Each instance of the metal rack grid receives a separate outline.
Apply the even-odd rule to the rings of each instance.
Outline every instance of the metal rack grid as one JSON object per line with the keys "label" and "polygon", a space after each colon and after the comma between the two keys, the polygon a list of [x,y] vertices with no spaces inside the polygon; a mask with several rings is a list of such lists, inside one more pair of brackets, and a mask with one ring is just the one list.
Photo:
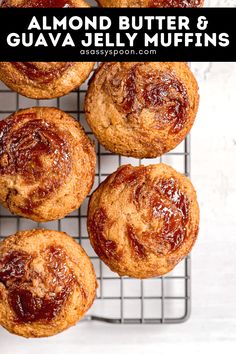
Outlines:
{"label": "metal rack grid", "polygon": [[[95,320],[113,323],[127,323],[131,324],[140,323],[156,324],[167,323],[179,323],[185,321],[190,315],[190,257],[186,258],[173,272],[160,278],[144,280],[132,279],[125,277],[121,278],[109,270],[94,253],[89,243],[86,227],[86,216],[88,200],[88,196],[80,209],[61,220],[47,223],[37,223],[10,214],[8,210],[1,207],[0,212],[0,235],[1,239],[20,230],[36,228],[43,228],[67,232],[77,240],[85,249],[93,262],[97,276],[99,286],[95,303],[84,320]],[[175,150],[158,159],[146,160],[140,160],[118,156],[107,151],[96,142],[91,131],[87,125],[84,117],[83,102],[87,86],[86,82],[79,91],[75,91],[64,97],[52,100],[42,101],[31,100],[18,95],[1,84],[0,89],[0,119],[6,117],[13,112],[21,108],[36,106],[57,106],[73,116],[80,121],[89,137],[95,141],[97,153],[97,166],[94,189],[112,172],[116,170],[121,164],[130,163],[135,165],[165,162],[176,168],[187,176],[190,176],[190,136]]]}

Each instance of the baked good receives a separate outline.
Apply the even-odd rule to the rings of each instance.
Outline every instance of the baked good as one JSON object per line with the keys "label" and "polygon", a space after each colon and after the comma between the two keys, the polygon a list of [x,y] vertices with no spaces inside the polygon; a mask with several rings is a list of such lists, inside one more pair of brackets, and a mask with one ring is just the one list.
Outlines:
{"label": "baked good", "polygon": [[[59,97],[67,94],[71,91],[79,87],[88,77],[92,71],[95,63],[89,62],[8,62],[0,62],[0,79],[10,88],[20,94],[30,98],[39,99],[49,99]],[[67,7],[90,7],[84,0],[3,0],[0,7],[31,7],[35,8],[50,7]]]}
{"label": "baked good", "polygon": [[0,324],[12,333],[26,337],[45,337],[54,335],[75,324],[86,312],[90,307],[95,299],[97,283],[95,273],[91,261],[81,246],[65,233],[46,230],[33,230],[20,232],[7,238],[0,243]]}
{"label": "baked good", "polygon": [[1,6],[2,7],[13,7],[32,8],[67,8],[86,7],[90,7],[86,1],[84,0],[2,0],[1,2],[0,0]]}
{"label": "baked good", "polygon": [[204,0],[97,0],[98,4],[104,7],[129,7],[160,8],[179,8],[196,7],[200,7],[204,5]]}
{"label": "baked good", "polygon": [[121,167],[103,182],[93,194],[90,200],[88,215],[88,230],[91,244],[97,254],[112,271],[116,272],[121,276],[128,276],[138,278],[146,278],[160,276],[169,272],[190,252],[197,238],[199,226],[199,209],[195,191],[189,179],[165,164],[135,167],[127,165]]}
{"label": "baked good", "polygon": [[79,123],[69,115],[59,109],[38,107],[18,111],[0,122],[0,203],[13,213],[39,222],[52,220],[61,218],[79,207],[91,189],[94,181],[96,157],[94,148],[92,144]]}
{"label": "baked good", "polygon": [[10,88],[20,94],[30,98],[39,99],[49,99],[63,96],[80,86],[89,76],[93,69],[94,63],[78,62],[4,62],[0,62],[0,80]]}
{"label": "baked good", "polygon": [[197,82],[186,63],[166,62],[150,62],[142,63],[132,62],[130,63],[105,63],[100,66],[92,79],[86,96],[85,107],[87,121],[99,141],[106,149],[118,154],[140,158],[148,158],[160,156],[173,149],[186,137],[194,122],[198,108],[199,99]]}

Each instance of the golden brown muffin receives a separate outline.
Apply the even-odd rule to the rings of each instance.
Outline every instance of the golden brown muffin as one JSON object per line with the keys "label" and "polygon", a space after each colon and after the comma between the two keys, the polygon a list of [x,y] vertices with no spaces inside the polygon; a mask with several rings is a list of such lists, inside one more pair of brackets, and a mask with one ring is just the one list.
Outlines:
{"label": "golden brown muffin", "polygon": [[0,324],[10,332],[25,337],[45,337],[54,335],[75,324],[86,312],[92,304],[96,295],[97,282],[93,267],[89,258],[81,246],[65,233],[45,230],[33,230],[20,232],[6,239],[0,243]]}
{"label": "golden brown muffin", "polygon": [[197,82],[186,63],[154,62],[134,63],[105,63],[101,65],[90,83],[86,98],[85,107],[87,121],[100,143],[107,149],[117,154],[141,158],[148,158],[160,156],[176,147],[186,137],[194,122],[198,108],[199,99]]}
{"label": "golden brown muffin", "polygon": [[39,99],[49,99],[63,96],[80,86],[89,76],[93,69],[94,63],[76,62],[75,63],[69,62],[4,62],[0,62],[0,80],[10,88],[20,94],[30,98]]}
{"label": "golden brown muffin", "polygon": [[128,165],[121,167],[103,182],[93,194],[90,200],[88,215],[88,230],[92,246],[97,254],[112,270],[122,276],[126,275],[137,278],[146,278],[158,276],[168,273],[190,252],[198,235],[199,223],[199,209],[195,191],[189,179],[164,164],[135,167]]}
{"label": "golden brown muffin", "polygon": [[177,8],[198,7],[202,7],[204,4],[204,0],[97,0],[98,4],[99,4],[104,7],[129,7],[160,8]]}
{"label": "golden brown muffin", "polygon": [[[77,88],[87,79],[94,67],[94,63],[78,62],[0,62],[0,79],[13,90],[20,94],[30,98],[39,99],[49,99],[62,96]],[[5,0],[1,3],[1,7],[31,7],[35,8],[48,7],[90,7],[84,0]]]}
{"label": "golden brown muffin", "polygon": [[18,111],[0,122],[0,202],[13,213],[37,221],[47,221],[61,218],[79,207],[91,189],[94,181],[96,157],[94,147],[78,122],[66,113],[56,108],[42,108],[37,107]]}

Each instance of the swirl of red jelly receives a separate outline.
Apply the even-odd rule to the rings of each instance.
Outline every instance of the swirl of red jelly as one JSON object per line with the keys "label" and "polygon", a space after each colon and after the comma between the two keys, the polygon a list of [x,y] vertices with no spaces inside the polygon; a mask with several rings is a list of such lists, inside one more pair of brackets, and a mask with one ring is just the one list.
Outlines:
{"label": "swirl of red jelly", "polygon": [[27,77],[31,80],[37,82],[35,83],[44,84],[48,84],[54,80],[55,79],[59,78],[67,69],[73,65],[73,64],[69,62],[47,63],[43,63],[23,62],[13,62],[10,64],[22,74]]}
{"label": "swirl of red jelly", "polygon": [[115,63],[111,65],[105,81],[104,88],[111,98],[119,111],[124,114],[129,123],[137,124],[140,115],[143,110],[147,110],[154,114],[155,118],[155,129],[164,129],[169,128],[170,133],[175,134],[182,130],[186,123],[188,116],[189,102],[186,88],[172,72],[155,72],[152,70],[144,71],[145,66],[141,64],[135,64],[132,68],[126,69]]}
{"label": "swirl of red jelly", "polygon": [[[124,214],[124,218],[126,218],[125,233],[129,241],[130,248],[134,256],[140,258],[145,258],[150,251],[159,256],[165,256],[174,252],[182,245],[187,236],[187,226],[189,219],[189,201],[186,195],[182,192],[176,179],[171,177],[166,179],[162,178],[155,181],[151,180],[146,167],[142,166],[134,169],[130,166],[123,166],[116,174],[114,178],[111,182],[110,188],[116,189],[124,185],[124,191],[127,192],[128,199],[128,203],[135,205],[136,211],[145,226],[144,231],[136,226],[131,216]],[[122,252],[118,247],[116,242],[107,238],[107,233],[115,221],[109,216],[104,208],[98,207],[93,214],[89,216],[88,224],[89,230],[92,236],[93,244],[96,253],[104,259],[109,259],[118,260],[122,256]]]}
{"label": "swirl of red jelly", "polygon": [[135,255],[142,258],[146,256],[148,250],[158,255],[167,255],[177,250],[184,241],[187,235],[187,224],[189,220],[189,201],[186,195],[180,189],[178,183],[175,178],[159,179],[155,181],[151,180],[147,171],[146,167],[142,166],[134,169],[129,166],[124,166],[117,173],[111,187],[115,188],[122,184],[128,185],[130,197],[129,202],[134,204],[143,221],[148,227],[146,231],[137,230],[133,224],[127,223],[127,235]]}
{"label": "swirl of red jelly", "polygon": [[16,5],[12,6],[12,1],[10,0],[3,0],[1,4],[1,7],[6,7],[4,8],[11,7],[30,8],[64,8],[73,7],[72,2],[69,0],[25,0],[21,1],[19,5]]}
{"label": "swirl of red jelly", "polygon": [[68,257],[65,252],[61,247],[57,247],[51,246],[44,250],[42,254],[43,260],[43,267],[34,267],[38,257],[19,250],[12,251],[4,256],[0,259],[0,281],[8,291],[8,301],[15,314],[15,322],[20,323],[45,322],[53,320],[60,312],[62,308],[69,296],[76,281],[74,274],[67,264]]}
{"label": "swirl of red jelly", "polygon": [[30,214],[33,208],[37,207],[63,184],[71,169],[71,161],[69,148],[65,137],[53,124],[41,119],[37,119],[36,113],[23,113],[21,114],[15,114],[0,122],[0,175],[4,176],[11,175],[19,175],[25,185],[31,185],[35,186],[27,196],[21,208],[24,213]]}
{"label": "swirl of red jelly", "polygon": [[203,1],[201,0],[149,0],[149,4],[148,6],[152,8],[158,7],[162,7],[179,8],[198,7],[202,5]]}

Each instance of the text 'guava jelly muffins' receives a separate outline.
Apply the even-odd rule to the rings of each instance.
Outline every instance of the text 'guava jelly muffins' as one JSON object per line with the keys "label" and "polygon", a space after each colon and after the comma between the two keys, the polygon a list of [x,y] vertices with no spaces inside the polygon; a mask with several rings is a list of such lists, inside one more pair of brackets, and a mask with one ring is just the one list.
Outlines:
{"label": "text 'guava jelly muffins'", "polygon": [[58,333],[73,325],[83,316],[93,303],[96,293],[97,282],[92,263],[80,245],[67,235],[61,232],[45,230],[33,230],[20,232],[7,238],[0,243],[0,324],[12,333],[26,337],[47,337]]}
{"label": "text 'guava jelly muffins'", "polygon": [[[20,94],[30,98],[39,99],[49,99],[59,97],[67,94],[81,85],[88,77],[92,71],[95,63],[87,62],[0,62],[0,79],[13,90]],[[5,8],[13,7],[22,8],[69,8],[90,7],[84,0],[2,0],[0,7]]]}
{"label": "text 'guava jelly muffins'", "polygon": [[132,62],[128,63],[122,62],[103,63],[95,73],[90,83],[85,102],[85,110],[88,123],[99,141],[106,149],[118,154],[132,157],[145,158],[157,157],[173,149],[180,144],[189,132],[194,122],[198,110],[199,98],[197,81],[186,63],[158,62],[148,62],[144,63]]}
{"label": "text 'guava jelly muffins'", "polygon": [[138,278],[146,278],[160,276],[169,272],[190,252],[198,236],[199,224],[199,209],[195,190],[188,178],[164,164],[135,167],[128,165],[121,167],[103,182],[93,194],[90,200],[88,214],[88,230],[91,244],[97,254],[111,270],[122,276],[128,276]]}
{"label": "text 'guava jelly muffins'", "polygon": [[20,110],[0,122],[0,202],[13,213],[37,221],[46,221],[60,219],[79,207],[90,191],[94,182],[96,158],[94,146],[86,135],[81,125],[73,118],[61,110],[54,108],[35,107],[30,109]]}

